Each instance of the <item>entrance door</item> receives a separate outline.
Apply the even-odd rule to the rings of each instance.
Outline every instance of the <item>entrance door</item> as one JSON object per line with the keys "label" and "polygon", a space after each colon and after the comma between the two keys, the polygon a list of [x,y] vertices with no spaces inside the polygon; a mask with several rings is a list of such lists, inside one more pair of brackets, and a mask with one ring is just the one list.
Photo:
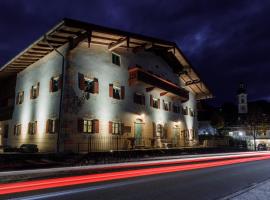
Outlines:
{"label": "entrance door", "polygon": [[180,146],[180,128],[177,126],[176,125],[173,129],[173,145],[177,147],[178,146]]}
{"label": "entrance door", "polygon": [[137,119],[135,123],[135,145],[137,146],[141,146],[143,145],[142,138],[142,127],[143,129],[142,124],[143,126],[142,120]]}

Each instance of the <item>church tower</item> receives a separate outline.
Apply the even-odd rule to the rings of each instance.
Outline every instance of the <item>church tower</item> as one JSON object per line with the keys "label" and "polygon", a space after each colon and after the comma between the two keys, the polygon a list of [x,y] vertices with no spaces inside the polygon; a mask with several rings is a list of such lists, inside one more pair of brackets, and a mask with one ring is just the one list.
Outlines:
{"label": "church tower", "polygon": [[238,114],[247,114],[248,112],[247,94],[246,89],[246,85],[245,87],[244,83],[240,83],[239,86],[237,93],[238,99]]}

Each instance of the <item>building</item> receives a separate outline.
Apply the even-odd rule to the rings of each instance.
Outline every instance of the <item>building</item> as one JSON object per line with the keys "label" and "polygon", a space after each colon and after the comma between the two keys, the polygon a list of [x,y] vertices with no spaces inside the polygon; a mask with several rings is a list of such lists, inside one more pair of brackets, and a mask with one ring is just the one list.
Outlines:
{"label": "building", "polygon": [[17,147],[23,144],[33,143],[38,145],[39,150],[44,152],[69,151],[81,152],[90,151],[102,151],[137,148],[165,148],[197,145],[197,115],[196,102],[201,99],[211,98],[212,94],[200,78],[195,70],[175,43],[168,41],[100,26],[69,19],[65,19],[57,25],[2,67],[0,71],[0,80],[6,84],[1,85],[1,95],[1,109],[5,110],[1,115],[1,131],[5,130],[1,138],[2,144]]}
{"label": "building", "polygon": [[265,145],[270,148],[270,103],[266,101],[260,101],[248,102],[247,98],[248,94],[246,88],[246,86],[241,82],[237,91],[237,112],[232,112],[232,108],[230,113],[237,113],[237,117],[230,116],[231,119],[236,119],[233,121],[227,121],[223,131],[228,135],[238,140],[246,141],[249,148],[254,150],[254,146],[258,147],[261,145]]}

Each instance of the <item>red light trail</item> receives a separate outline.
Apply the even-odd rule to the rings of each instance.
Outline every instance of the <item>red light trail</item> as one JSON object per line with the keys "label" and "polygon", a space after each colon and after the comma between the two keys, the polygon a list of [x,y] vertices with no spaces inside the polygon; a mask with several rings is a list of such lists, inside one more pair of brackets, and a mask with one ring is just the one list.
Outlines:
{"label": "red light trail", "polygon": [[[247,162],[263,160],[270,159],[270,155],[264,154],[266,155],[256,156],[258,157],[239,158],[228,160],[221,160],[205,163],[187,164],[179,166],[166,166],[155,168],[129,170],[118,172],[110,172],[99,174],[84,175],[78,176],[59,178],[54,178],[42,180],[28,181],[16,183],[0,184],[0,195],[37,190],[44,189],[60,187],[68,186],[106,181],[121,179],[151,175],[155,175],[160,174],[174,172],[186,171],[214,167],[242,163]],[[190,161],[193,162],[193,160]]]}

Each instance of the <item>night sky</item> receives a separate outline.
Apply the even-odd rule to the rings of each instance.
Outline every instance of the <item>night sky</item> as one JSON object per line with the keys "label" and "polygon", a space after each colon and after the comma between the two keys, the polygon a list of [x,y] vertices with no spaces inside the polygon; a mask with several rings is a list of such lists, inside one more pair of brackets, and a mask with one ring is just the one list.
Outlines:
{"label": "night sky", "polygon": [[217,105],[226,101],[235,101],[236,90],[240,81],[247,83],[249,95],[249,100],[265,99],[270,100],[270,0],[264,0],[177,0],[173,1],[167,0],[134,0],[126,1],[122,0],[72,1],[48,0],[44,1],[36,0],[15,1],[11,0],[0,0],[0,67],[51,28],[63,18],[67,17],[137,33],[153,36],[176,42],[189,59],[216,97],[212,102]]}

